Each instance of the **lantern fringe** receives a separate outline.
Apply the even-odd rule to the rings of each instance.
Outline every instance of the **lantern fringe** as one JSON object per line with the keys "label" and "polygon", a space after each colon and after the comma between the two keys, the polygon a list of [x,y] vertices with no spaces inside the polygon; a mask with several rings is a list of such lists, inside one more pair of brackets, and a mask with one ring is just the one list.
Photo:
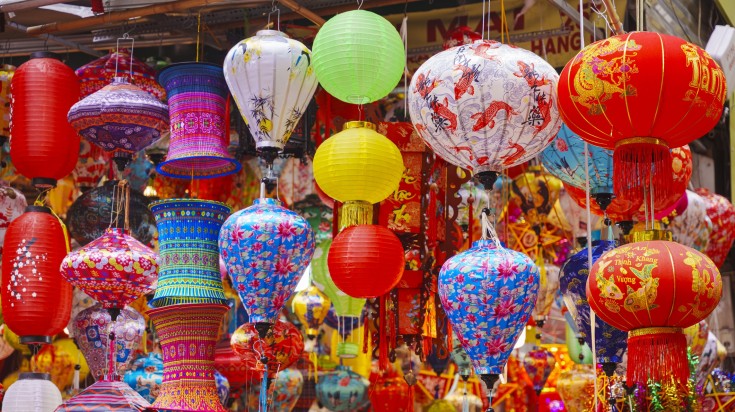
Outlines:
{"label": "lantern fringe", "polygon": [[388,328],[387,321],[387,294],[385,294],[380,297],[380,316],[378,328],[379,330],[379,360],[378,364],[380,371],[386,371],[389,365],[388,358],[387,328]]}
{"label": "lantern fringe", "polygon": [[447,346],[447,350],[450,354],[453,350],[453,337],[452,333],[453,333],[452,327],[450,323],[448,317],[446,320],[446,328],[447,334],[446,332]]}
{"label": "lantern fringe", "polygon": [[671,156],[669,148],[663,141],[651,138],[636,138],[620,141],[616,147],[613,156],[614,167],[613,178],[614,193],[621,198],[632,201],[643,201],[643,191],[647,188],[651,188],[656,199],[663,199],[673,195],[673,182],[671,177],[673,173]]}
{"label": "lantern fringe", "polygon": [[408,388],[408,403],[407,412],[413,412],[414,410],[414,385],[409,385]]}
{"label": "lantern fringe", "polygon": [[371,335],[369,332],[370,329],[368,325],[368,320],[366,319],[364,324],[363,327],[363,346],[362,350],[364,354],[368,354],[368,345]]}
{"label": "lantern fringe", "polygon": [[628,359],[627,382],[629,386],[636,384],[648,384],[649,380],[656,382],[664,382],[673,378],[676,383],[685,390],[688,379],[690,375],[687,354],[687,347],[686,338],[679,328],[657,327],[659,328],[647,328],[631,331],[628,341]]}
{"label": "lantern fringe", "polygon": [[373,205],[365,201],[346,201],[341,207],[339,219],[339,228],[341,230],[350,226],[358,225],[373,224]]}

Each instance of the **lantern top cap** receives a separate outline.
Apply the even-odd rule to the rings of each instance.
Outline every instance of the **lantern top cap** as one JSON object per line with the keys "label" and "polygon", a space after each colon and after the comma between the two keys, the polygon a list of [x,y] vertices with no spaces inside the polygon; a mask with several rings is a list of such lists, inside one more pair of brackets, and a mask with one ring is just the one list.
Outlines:
{"label": "lantern top cap", "polygon": [[46,373],[32,372],[24,372],[19,374],[18,380],[44,380],[51,381],[51,377],[50,374]]}
{"label": "lantern top cap", "polygon": [[[215,69],[221,74],[222,70],[222,66],[214,63],[206,62],[181,62],[177,63],[170,64],[165,67],[158,73],[156,77],[156,81],[160,84],[164,81],[162,81],[164,74],[170,72],[172,68],[177,68],[189,66],[194,67],[206,68],[210,70]],[[168,74],[165,75],[168,76]]]}
{"label": "lantern top cap", "polygon": [[495,241],[490,239],[479,239],[481,240],[474,241],[472,245],[472,248],[484,248],[495,249],[499,249]]}
{"label": "lantern top cap", "polygon": [[355,128],[366,128],[374,131],[377,130],[376,125],[370,122],[364,121],[349,121],[344,124],[343,129],[344,130]]}
{"label": "lantern top cap", "polygon": [[32,205],[28,205],[25,210],[24,212],[30,212],[47,213],[51,214],[51,210],[49,207],[43,206]]}
{"label": "lantern top cap", "polygon": [[51,52],[45,51],[38,51],[30,54],[30,59],[48,58],[55,59],[61,61],[61,58],[59,54]]}
{"label": "lantern top cap", "polygon": [[282,202],[279,200],[275,198],[262,197],[260,198],[256,198],[253,202],[254,205],[271,205],[282,206]]}
{"label": "lantern top cap", "polygon": [[278,30],[266,29],[264,30],[259,30],[256,32],[256,36],[273,36],[278,37],[291,38],[287,34]]}
{"label": "lantern top cap", "polygon": [[635,232],[632,235],[633,242],[654,241],[672,241],[673,239],[672,232],[668,230],[653,229],[647,230]]}

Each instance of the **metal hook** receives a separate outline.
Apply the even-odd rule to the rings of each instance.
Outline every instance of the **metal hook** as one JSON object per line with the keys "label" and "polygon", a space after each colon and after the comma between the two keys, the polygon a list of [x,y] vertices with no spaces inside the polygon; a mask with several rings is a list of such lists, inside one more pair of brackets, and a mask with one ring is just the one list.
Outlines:
{"label": "metal hook", "polygon": [[358,8],[358,10],[360,10],[363,4],[364,0],[357,0]]}
{"label": "metal hook", "polygon": [[268,15],[268,20],[267,25],[270,29],[271,17],[271,15],[275,13],[277,14],[276,29],[276,30],[280,31],[280,9],[277,5],[277,4],[276,0],[272,0],[272,8]]}
{"label": "metal hook", "polygon": [[130,52],[130,67],[129,76],[132,83],[133,71],[133,61],[134,45],[135,41],[133,37],[130,36],[129,32],[126,31],[121,37],[117,39],[116,44],[115,74],[115,77],[118,77],[118,69],[120,57],[120,41],[131,41]]}

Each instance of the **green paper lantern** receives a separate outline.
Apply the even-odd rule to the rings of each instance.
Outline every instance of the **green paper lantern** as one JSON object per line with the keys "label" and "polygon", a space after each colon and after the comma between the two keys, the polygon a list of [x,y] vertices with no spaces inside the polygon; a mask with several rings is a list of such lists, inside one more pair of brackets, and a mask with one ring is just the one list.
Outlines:
{"label": "green paper lantern", "polygon": [[571,327],[567,323],[566,328],[566,343],[568,350],[569,356],[574,363],[579,364],[592,364],[593,358],[591,350],[586,343],[580,345],[578,338],[575,334]]}
{"label": "green paper lantern", "polygon": [[364,10],[355,10],[336,15],[325,23],[319,31],[314,41],[312,51],[312,65],[319,82],[326,91],[337,99],[354,104],[366,104],[383,98],[395,88],[403,74],[406,58],[403,41],[395,28],[389,21],[377,14]]}
{"label": "green paper lantern", "polygon": [[312,283],[330,299],[338,316],[359,317],[366,303],[366,299],[354,298],[344,293],[334,284],[329,273],[327,262],[327,256],[332,240],[325,240],[318,245],[312,258],[311,265]]}

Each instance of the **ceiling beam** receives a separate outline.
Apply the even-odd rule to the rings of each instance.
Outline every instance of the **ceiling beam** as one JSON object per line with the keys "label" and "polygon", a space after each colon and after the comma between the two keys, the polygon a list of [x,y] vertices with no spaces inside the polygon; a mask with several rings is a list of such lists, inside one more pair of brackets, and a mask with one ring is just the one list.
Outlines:
{"label": "ceiling beam", "polygon": [[35,8],[62,3],[63,3],[67,0],[21,0],[12,2],[4,1],[0,1],[0,12],[5,13],[13,12],[23,10]]}
{"label": "ceiling beam", "polygon": [[[562,12],[568,16],[579,25],[581,25],[580,16],[579,10],[578,10],[571,6],[564,0],[548,0],[549,2]],[[604,39],[606,37],[603,31],[595,28],[592,22],[588,18],[583,18],[584,24],[584,29],[592,33],[594,38],[600,39]]]}
{"label": "ceiling beam", "polygon": [[308,9],[302,6],[295,0],[277,0],[282,4],[290,9],[294,12],[297,13],[315,24],[320,27],[326,23],[326,20],[319,15]]}
{"label": "ceiling beam", "polygon": [[[35,36],[41,39],[51,41],[60,44],[73,50],[78,50],[81,52],[97,57],[101,57],[105,54],[86,46],[60,37],[49,34],[42,34]],[[26,32],[27,28],[24,26],[11,21],[6,23],[10,27],[21,32]]]}

